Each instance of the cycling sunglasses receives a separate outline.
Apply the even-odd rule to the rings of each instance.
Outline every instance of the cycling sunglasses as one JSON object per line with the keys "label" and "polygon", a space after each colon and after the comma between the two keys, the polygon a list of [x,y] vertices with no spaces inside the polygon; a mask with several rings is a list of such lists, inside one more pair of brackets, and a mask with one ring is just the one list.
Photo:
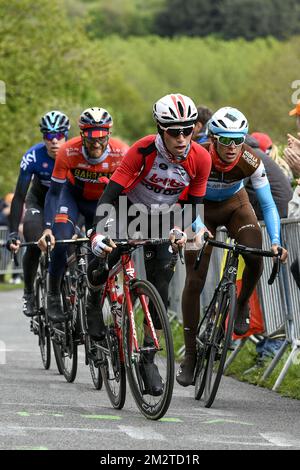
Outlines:
{"label": "cycling sunglasses", "polygon": [[167,134],[171,136],[172,137],[177,137],[182,134],[186,137],[192,134],[194,127],[195,126],[191,126],[180,128],[176,128],[172,127],[166,128],[160,126],[161,129],[167,132]]}
{"label": "cycling sunglasses", "polygon": [[63,133],[45,133],[44,135],[44,139],[49,140],[47,141],[51,141],[55,139],[60,140],[64,138],[65,138],[65,134]]}
{"label": "cycling sunglasses", "polygon": [[99,143],[101,145],[107,142],[109,135],[107,134],[106,136],[102,137],[93,138],[89,138],[85,136],[84,137],[85,140],[88,144],[93,145],[97,143]]}
{"label": "cycling sunglasses", "polygon": [[220,136],[214,136],[218,141],[221,144],[225,146],[229,146],[233,143],[236,145],[234,146],[238,146],[244,143],[245,142],[245,138],[244,136],[240,137],[221,136]]}

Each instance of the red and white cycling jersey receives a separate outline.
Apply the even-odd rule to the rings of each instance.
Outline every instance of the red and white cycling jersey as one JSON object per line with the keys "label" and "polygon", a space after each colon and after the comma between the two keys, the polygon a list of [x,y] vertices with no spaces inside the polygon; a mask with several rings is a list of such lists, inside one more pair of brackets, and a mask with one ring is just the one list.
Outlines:
{"label": "red and white cycling jersey", "polygon": [[208,152],[201,146],[195,142],[191,142],[190,149],[186,159],[180,163],[171,163],[154,147],[152,152],[144,157],[142,150],[154,143],[156,136],[150,135],[141,139],[132,146],[113,175],[111,179],[117,183],[125,187],[128,198],[133,203],[141,203],[147,206],[165,204],[171,205],[177,202],[182,192],[186,189],[187,193],[193,196],[204,197],[206,190],[206,186],[211,167],[211,158]]}

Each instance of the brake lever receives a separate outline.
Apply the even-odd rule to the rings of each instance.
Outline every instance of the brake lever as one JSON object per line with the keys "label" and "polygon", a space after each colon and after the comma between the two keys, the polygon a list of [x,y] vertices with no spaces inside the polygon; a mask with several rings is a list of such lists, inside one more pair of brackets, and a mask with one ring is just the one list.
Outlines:
{"label": "brake lever", "polygon": [[47,262],[50,263],[51,259],[50,253],[51,249],[51,239],[49,235],[46,235],[45,240],[47,247],[46,245],[46,250]]}
{"label": "brake lever", "polygon": [[268,280],[268,285],[272,285],[280,271],[280,267],[281,265],[280,260],[282,253],[282,248],[280,247],[278,247],[278,253],[276,256],[271,274],[269,279]]}

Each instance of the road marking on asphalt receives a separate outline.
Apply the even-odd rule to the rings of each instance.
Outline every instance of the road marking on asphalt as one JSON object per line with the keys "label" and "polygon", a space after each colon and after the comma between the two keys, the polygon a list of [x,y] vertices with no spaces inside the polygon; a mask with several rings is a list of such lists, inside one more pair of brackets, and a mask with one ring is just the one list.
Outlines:
{"label": "road marking on asphalt", "polygon": [[65,416],[62,414],[49,412],[45,411],[41,412],[34,412],[20,411],[22,412],[17,412],[18,415],[23,417],[36,416],[48,416],[61,417]]}
{"label": "road marking on asphalt", "polygon": [[46,431],[59,432],[90,432],[109,433],[116,433],[116,429],[104,428],[78,428],[74,427],[74,428],[70,427],[66,428],[67,427],[48,427],[26,426],[5,426],[5,428],[0,428],[0,436],[10,435],[8,436],[15,435],[24,435],[28,431],[35,431],[42,432]]}
{"label": "road marking on asphalt", "polygon": [[300,448],[300,439],[295,438],[294,436],[283,433],[278,433],[268,432],[266,433],[260,433],[261,436],[268,441],[273,444],[279,447],[296,447]]}
{"label": "road marking on asphalt", "polygon": [[239,425],[254,426],[254,424],[252,423],[245,422],[233,420],[225,419],[215,419],[213,420],[205,421],[201,421],[201,424],[211,424],[230,423]]}
{"label": "road marking on asphalt", "polygon": [[13,450],[39,450],[37,451],[44,450],[50,450],[46,447],[39,446],[37,447],[23,446],[19,446],[12,449]]}
{"label": "road marking on asphalt", "polygon": [[161,422],[184,422],[179,418],[165,417],[158,420]]}
{"label": "road marking on asphalt", "polygon": [[113,415],[80,415],[81,417],[89,419],[109,420],[121,420],[123,419],[119,416]]}
{"label": "road marking on asphalt", "polygon": [[120,431],[124,432],[126,434],[130,437],[137,440],[147,440],[154,441],[152,440],[167,441],[166,437],[161,434],[156,432],[151,428],[128,426],[123,425],[119,425],[118,427]]}
{"label": "road marking on asphalt", "polygon": [[187,441],[191,441],[198,444],[207,444],[211,446],[220,445],[235,446],[258,447],[277,447],[276,443],[267,442],[263,442],[259,440],[259,436],[245,436],[245,440],[242,440],[240,435],[231,435],[223,436],[219,438],[215,435],[205,435],[207,436],[201,435],[203,436],[194,436],[186,437]]}

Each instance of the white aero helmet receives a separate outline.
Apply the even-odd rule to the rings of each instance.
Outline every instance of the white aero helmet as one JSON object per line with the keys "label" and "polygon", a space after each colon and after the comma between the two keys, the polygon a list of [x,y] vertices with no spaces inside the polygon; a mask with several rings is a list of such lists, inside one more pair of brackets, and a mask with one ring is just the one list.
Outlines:
{"label": "white aero helmet", "polygon": [[161,127],[176,126],[183,126],[185,127],[193,125],[196,121],[198,114],[197,109],[193,101],[188,97],[184,95],[180,94],[170,94],[163,97],[156,102],[153,107],[153,116],[155,120]]}
{"label": "white aero helmet", "polygon": [[211,118],[208,123],[208,129],[210,134],[216,135],[220,136],[241,137],[245,136],[248,132],[248,123],[246,118],[238,109],[230,107],[224,107],[216,111]]}

